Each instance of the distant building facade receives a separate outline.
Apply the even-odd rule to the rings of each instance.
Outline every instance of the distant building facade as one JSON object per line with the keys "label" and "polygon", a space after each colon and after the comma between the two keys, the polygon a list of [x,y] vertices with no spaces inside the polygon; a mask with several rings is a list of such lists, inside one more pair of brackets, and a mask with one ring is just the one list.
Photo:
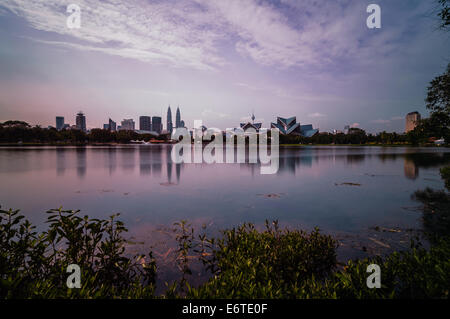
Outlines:
{"label": "distant building facade", "polygon": [[162,118],[157,116],[154,116],[152,119],[152,131],[154,131],[160,134],[162,131],[163,127],[162,122]]}
{"label": "distant building facade", "polygon": [[139,130],[144,131],[151,131],[151,117],[149,116],[140,116],[139,121]]}
{"label": "distant building facade", "polygon": [[[169,105],[167,113],[167,130],[171,133],[173,132],[173,128],[172,115],[170,105]],[[157,131],[157,129],[152,129],[155,131]]]}
{"label": "distant building facade", "polygon": [[416,111],[417,112],[412,112],[407,114],[406,117],[406,123],[405,132],[407,133],[413,130],[414,130],[418,123],[421,119],[421,117],[420,113]]}
{"label": "distant building facade", "polygon": [[83,112],[80,111],[76,116],[76,128],[84,132],[86,132],[86,118]]}
{"label": "distant building facade", "polygon": [[58,116],[56,116],[56,129],[58,130],[62,130],[64,126],[64,117]]}
{"label": "distant building facade", "polygon": [[134,131],[135,129],[135,123],[133,119],[124,119],[121,123],[121,130],[129,130]]}
{"label": "distant building facade", "polygon": [[179,107],[177,107],[176,114],[176,128],[178,128],[182,127],[181,122],[181,115]]}
{"label": "distant building facade", "polygon": [[109,118],[108,125],[108,129],[111,131],[116,131],[117,129],[116,122]]}

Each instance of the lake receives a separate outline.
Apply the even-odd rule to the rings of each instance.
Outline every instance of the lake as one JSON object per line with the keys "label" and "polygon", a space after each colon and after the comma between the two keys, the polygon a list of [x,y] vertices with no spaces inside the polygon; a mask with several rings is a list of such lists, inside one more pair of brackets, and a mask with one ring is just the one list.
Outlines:
{"label": "lake", "polygon": [[[261,176],[258,164],[174,164],[171,160],[171,145],[126,145],[106,147],[0,147],[0,204],[3,209],[11,208],[18,209],[41,229],[46,218],[45,211],[53,208],[80,209],[82,214],[103,218],[118,212],[133,237],[148,241],[153,230],[171,226],[176,221],[187,220],[195,227],[207,226],[214,229],[236,226],[244,222],[252,222],[259,226],[263,225],[265,220],[279,220],[281,225],[303,228],[309,230],[316,226],[326,232],[337,236],[347,243],[349,256],[359,256],[361,243],[385,242],[387,247],[395,248],[398,243],[406,244],[408,238],[393,236],[408,229],[421,230],[420,204],[411,198],[414,191],[428,187],[440,189],[445,187],[439,175],[439,168],[450,163],[450,149],[440,148],[313,146],[309,147],[281,147],[280,152],[280,165],[278,174]],[[393,231],[379,232],[372,229],[376,226]]]}

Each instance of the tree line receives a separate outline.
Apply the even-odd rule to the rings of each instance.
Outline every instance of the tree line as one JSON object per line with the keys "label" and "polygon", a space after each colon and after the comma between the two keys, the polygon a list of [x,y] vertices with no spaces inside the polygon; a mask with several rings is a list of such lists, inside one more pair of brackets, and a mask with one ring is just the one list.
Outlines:
{"label": "tree line", "polygon": [[105,143],[128,143],[132,140],[143,140],[147,141],[155,137],[149,134],[139,134],[133,131],[128,130],[112,131],[101,129],[93,129],[86,133],[81,130],[69,129],[71,130],[57,130],[54,128],[44,128],[37,126],[32,127],[28,123],[21,121],[7,121],[0,124],[0,143],[27,143],[70,144]]}

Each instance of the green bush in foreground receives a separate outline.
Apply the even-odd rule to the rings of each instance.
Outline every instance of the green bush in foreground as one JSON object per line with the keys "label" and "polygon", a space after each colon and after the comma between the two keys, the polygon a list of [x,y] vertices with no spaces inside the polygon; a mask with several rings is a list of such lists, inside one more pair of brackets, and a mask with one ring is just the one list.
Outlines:
{"label": "green bush in foreground", "polygon": [[[49,226],[47,231],[37,234],[34,227],[16,211],[0,211],[0,298],[57,298],[61,297],[80,298],[141,297],[153,295],[156,272],[156,267],[151,252],[148,256],[148,262],[144,262],[146,256],[140,255],[130,258],[124,257],[124,246],[125,240],[122,235],[126,230],[122,222],[116,220],[117,215],[111,216],[109,220],[90,219],[86,216],[82,217],[77,216],[78,211],[66,211],[60,209],[49,211],[47,222]],[[82,289],[68,289],[66,285],[67,274],[66,269],[69,264],[76,264],[80,266],[82,277]]]}
{"label": "green bush in foreground", "polygon": [[[337,271],[336,253],[337,243],[331,236],[321,235],[317,229],[309,233],[296,230],[280,230],[275,222],[271,227],[268,223],[264,231],[258,231],[250,224],[224,231],[222,237],[209,239],[201,234],[198,241],[194,240],[194,233],[185,222],[178,223],[179,265],[183,275],[180,283],[169,286],[161,297],[172,298],[448,298],[450,283],[450,242],[446,239],[436,240],[429,250],[414,246],[410,251],[391,254],[384,259],[380,258],[351,261],[341,270]],[[146,256],[125,257],[123,234],[126,230],[123,224],[112,217],[108,220],[91,219],[77,216],[78,211],[64,211],[60,209],[49,211],[48,230],[40,234],[16,211],[0,211],[0,298],[155,298],[156,265],[151,252]],[[196,288],[189,286],[188,277],[190,272],[188,252],[195,250],[204,266],[212,272],[212,277],[205,283]],[[80,265],[82,274],[82,286],[79,290],[66,288],[67,266],[73,263]],[[377,263],[381,269],[381,289],[367,289],[367,265]]]}
{"label": "green bush in foreground", "polygon": [[[225,238],[220,241],[218,249],[213,252],[214,257],[210,263],[217,268],[215,276],[205,284],[197,288],[190,288],[188,294],[189,298],[448,298],[450,285],[450,245],[448,240],[441,239],[428,251],[419,247],[413,247],[409,252],[395,252],[384,259],[380,257],[355,261],[349,261],[342,271],[333,272],[336,266],[336,258],[335,253],[336,243],[331,237],[322,235],[316,230],[309,234],[299,231],[274,231],[270,229],[264,232],[257,232],[250,224],[239,229],[224,231]],[[381,289],[371,289],[367,288],[367,267],[372,264],[380,265],[381,272]]]}
{"label": "green bush in foreground", "polygon": [[245,224],[239,228],[224,231],[222,239],[210,241],[212,249],[211,257],[203,260],[208,268],[212,270],[214,277],[207,283],[197,289],[190,289],[188,297],[199,298],[262,298],[295,297],[297,293],[296,286],[304,280],[313,276],[318,279],[323,279],[332,273],[337,264],[336,255],[337,242],[329,236],[321,235],[317,229],[309,234],[302,231],[280,230],[275,222],[272,228],[266,222],[266,230],[261,232],[256,230],[252,224]]}

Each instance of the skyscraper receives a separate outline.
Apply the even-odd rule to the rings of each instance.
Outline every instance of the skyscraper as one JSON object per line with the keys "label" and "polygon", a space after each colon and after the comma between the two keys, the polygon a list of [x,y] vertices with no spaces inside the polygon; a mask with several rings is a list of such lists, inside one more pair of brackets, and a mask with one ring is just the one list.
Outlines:
{"label": "skyscraper", "polygon": [[421,117],[420,113],[416,111],[417,112],[412,112],[407,114],[406,117],[406,125],[405,132],[407,133],[413,130],[414,130],[421,118]]}
{"label": "skyscraper", "polygon": [[76,128],[83,131],[84,132],[86,132],[86,118],[82,111],[80,111],[76,116]]}
{"label": "skyscraper", "polygon": [[135,123],[133,119],[124,119],[121,123],[121,130],[127,130],[134,131],[135,129]]}
{"label": "skyscraper", "polygon": [[176,116],[176,128],[182,127],[181,124],[181,116],[179,107],[177,107]]}
{"label": "skyscraper", "polygon": [[56,116],[56,129],[59,130],[63,129],[64,125],[64,117],[58,116]]}
{"label": "skyscraper", "polygon": [[114,120],[109,119],[109,130],[112,131],[116,131],[116,122],[112,121]]}
{"label": "skyscraper", "polygon": [[139,129],[145,131],[151,131],[151,117],[149,116],[140,116],[139,121]]}
{"label": "skyscraper", "polygon": [[[171,134],[173,130],[173,128],[172,115],[170,105],[169,105],[167,113],[167,129]],[[157,131],[155,128],[154,131]]]}
{"label": "skyscraper", "polygon": [[162,121],[161,117],[155,116],[152,119],[152,130],[158,133],[161,133],[163,127],[162,125]]}

